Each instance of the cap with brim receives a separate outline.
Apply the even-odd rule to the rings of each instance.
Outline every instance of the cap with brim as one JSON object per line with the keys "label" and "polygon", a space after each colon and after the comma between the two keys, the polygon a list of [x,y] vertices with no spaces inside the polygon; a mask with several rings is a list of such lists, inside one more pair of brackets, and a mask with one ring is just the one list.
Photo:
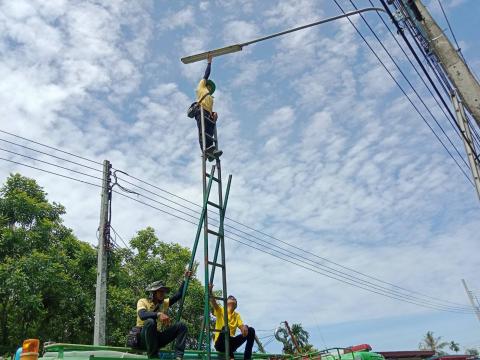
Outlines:
{"label": "cap with brim", "polygon": [[151,283],[146,289],[146,291],[152,292],[155,291],[162,289],[167,292],[170,291],[170,288],[166,286],[160,281],[158,281]]}
{"label": "cap with brim", "polygon": [[208,81],[207,79],[206,86],[211,88],[210,95],[212,95],[215,91],[216,90],[216,86],[214,82],[213,81],[209,79]]}

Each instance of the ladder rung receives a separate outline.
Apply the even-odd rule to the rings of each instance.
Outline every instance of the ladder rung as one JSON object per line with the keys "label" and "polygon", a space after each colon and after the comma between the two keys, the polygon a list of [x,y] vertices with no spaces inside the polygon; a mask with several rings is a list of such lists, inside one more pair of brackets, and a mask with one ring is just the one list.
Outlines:
{"label": "ladder rung", "polygon": [[214,332],[223,332],[223,329],[212,329],[209,331]]}
{"label": "ladder rung", "polygon": [[[212,180],[218,182],[219,182],[218,178],[214,177],[212,177]],[[209,177],[210,179],[211,175],[207,173],[206,173],[206,177]]]}
{"label": "ladder rung", "polygon": [[209,122],[213,124],[216,124],[216,122],[211,119],[207,116],[205,116],[204,119]]}
{"label": "ladder rung", "polygon": [[221,237],[220,233],[217,232],[213,230],[208,229],[208,233],[209,233],[215,236],[220,237]]}
{"label": "ladder rung", "polygon": [[224,266],[223,264],[217,263],[210,261],[208,261],[208,264],[214,266],[223,268]]}
{"label": "ladder rung", "polygon": [[217,204],[210,201],[207,201],[208,205],[210,205],[218,209],[221,209],[221,207]]}
{"label": "ladder rung", "polygon": [[223,301],[225,299],[223,297],[215,296],[214,297],[215,300]]}
{"label": "ladder rung", "polygon": [[213,142],[217,142],[217,139],[213,136],[212,136],[209,134],[205,133],[206,138],[208,138],[212,140]]}

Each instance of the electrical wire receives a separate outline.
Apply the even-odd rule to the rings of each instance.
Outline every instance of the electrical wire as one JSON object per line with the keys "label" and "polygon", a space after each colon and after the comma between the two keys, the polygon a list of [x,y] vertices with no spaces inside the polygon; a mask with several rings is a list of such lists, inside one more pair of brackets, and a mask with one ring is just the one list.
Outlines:
{"label": "electrical wire", "polygon": [[[226,217],[233,222],[250,229],[256,232],[273,239],[302,252],[311,255],[324,261],[335,265],[343,269],[348,270],[360,275],[410,293],[418,294],[418,295],[438,301],[437,299],[421,293],[406,289],[365,274],[332,261],[324,257],[319,256],[313,253],[284,241],[258,230],[252,228],[246,225]],[[196,217],[183,211],[180,212],[196,220],[202,214],[200,212],[160,195],[159,194],[139,186],[130,182],[126,182],[149,193],[160,197],[196,214]],[[289,251],[244,231],[226,223],[225,224],[225,232],[230,232],[236,235],[244,238],[244,236],[232,231],[231,229],[242,233],[242,234],[273,246],[281,250]],[[319,266],[325,267],[329,270],[336,271],[344,275],[352,277],[352,275],[346,273],[327,266],[318,262],[315,262],[301,255],[293,253],[295,255],[314,263]],[[150,185],[196,206],[201,209],[201,206],[187,199],[178,196],[159,187],[150,184]],[[458,304],[450,301],[442,300],[442,302],[447,302],[452,304],[459,305],[464,309],[466,307],[462,304]],[[164,203],[149,198],[151,200],[165,207]],[[218,220],[209,218],[209,221],[216,222],[218,226]],[[356,277],[355,278],[370,284],[372,283]],[[177,210],[176,208],[166,205],[169,209]],[[139,195],[147,198],[145,195],[136,193]],[[136,179],[147,184],[147,182]],[[374,286],[378,286],[377,284],[373,284]],[[382,288],[390,291],[390,289]],[[126,180],[118,178],[120,180]]]}
{"label": "electrical wire", "polygon": [[[384,0],[380,0],[386,11],[389,16],[396,27],[398,32],[403,39],[409,49],[417,62],[432,86],[435,92],[452,118],[455,119],[455,117],[441,95],[436,85],[412,46],[410,42],[404,33],[387,5]],[[464,133],[462,132],[459,124],[455,122],[462,136],[470,148],[473,154],[475,154],[475,158],[479,161],[479,154],[477,154],[470,141],[466,137]],[[470,181],[473,186],[475,185]],[[336,2],[338,0],[333,0]]]}
{"label": "electrical wire", "polygon": [[23,145],[7,140],[3,139],[1,139],[0,137],[0,141],[2,141],[6,143],[20,147],[48,156],[64,161],[80,166],[99,172],[103,172],[103,171],[80,163],[67,159],[48,153],[44,152],[40,150],[36,149]]}
{"label": "electrical wire", "polygon": [[9,162],[29,168],[33,169],[47,173],[58,176],[75,181],[93,186],[101,188],[103,188],[103,186],[75,178],[62,174],[51,171],[33,166],[25,164],[12,160],[0,157],[0,161],[1,160]]}
{"label": "electrical wire", "polygon": [[[443,147],[456,164],[467,180],[474,188],[474,184],[470,178],[444,143],[429,123],[403,88],[376,52],[368,42],[364,36],[360,31],[355,25],[350,18],[347,17],[347,19],[374,55],[384,68],[395,83],[417,112],[424,122],[432,132]],[[345,12],[337,0],[333,0],[339,9],[345,14]]]}
{"label": "electrical wire", "polygon": [[80,174],[89,177],[100,180],[102,180],[102,178],[88,174],[72,169],[56,164],[52,163],[42,160],[23,154],[2,148],[0,148],[1,151],[7,152],[15,155],[20,156],[39,162],[52,166],[53,166],[66,170]]}
{"label": "electrical wire", "polygon": [[81,156],[75,154],[55,147],[38,142],[31,139],[26,138],[19,135],[8,132],[0,129],[0,132],[5,134],[19,138],[23,140],[28,141],[47,148],[66,154],[79,158],[86,161],[100,165],[104,165],[101,162],[95,161],[85,157]]}
{"label": "electrical wire", "polygon": [[[292,256],[271,248],[267,246],[257,243],[260,247],[253,246],[242,241],[232,235],[226,234],[225,237],[244,245],[275,257],[287,262],[330,278],[370,292],[390,298],[402,301],[416,305],[436,310],[458,313],[471,313],[471,309],[469,312],[458,309],[448,308],[435,304],[428,304],[421,302],[419,302],[415,299],[411,300],[401,297],[375,290],[340,278],[336,276],[332,276],[325,273],[325,271],[314,268],[309,264],[305,264],[302,260],[294,257],[292,262]],[[172,213],[164,210],[145,202],[139,200],[132,197],[116,191],[112,191],[122,196],[150,207],[189,223],[198,227],[198,223],[194,222]],[[74,178],[39,168],[31,166],[7,159],[1,158],[0,159],[42,171],[69,179],[77,181],[98,187],[102,187],[102,186],[90,183]],[[280,254],[280,256],[266,250],[269,250]],[[247,241],[253,242],[252,241],[247,239]]]}
{"label": "electrical wire", "polygon": [[466,65],[466,62],[460,47],[450,23],[443,6],[440,0],[437,0],[438,3],[446,21],[451,34],[453,38],[457,48],[456,50],[460,55],[462,59],[465,63]]}
{"label": "electrical wire", "polygon": [[[378,16],[387,29],[389,33],[400,49],[401,50],[412,67],[421,80],[424,85],[446,118],[456,134],[462,139],[462,135],[456,125],[455,127],[456,119],[454,118],[450,118],[445,111],[445,110],[440,104],[436,96],[435,96],[423,77],[406,52],[381,15],[377,12]],[[428,107],[415,89],[391,54],[377,35],[368,22],[363,14],[360,14],[361,18],[375,37],[401,74],[415,93],[438,126],[439,126],[443,133],[449,140],[450,144],[454,147],[457,153],[467,166],[468,166],[462,156],[438,122]],[[357,8],[353,1],[349,0],[355,9]],[[370,4],[373,6],[372,0],[369,0]]]}

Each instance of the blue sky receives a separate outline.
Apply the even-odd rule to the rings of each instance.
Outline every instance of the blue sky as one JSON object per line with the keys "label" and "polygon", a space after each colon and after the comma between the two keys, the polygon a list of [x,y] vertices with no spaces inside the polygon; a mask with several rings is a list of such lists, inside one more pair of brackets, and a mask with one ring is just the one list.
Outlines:
{"label": "blue sky", "polygon": [[[246,48],[240,53],[213,60],[212,77],[216,82],[215,107],[218,113],[223,172],[234,174],[228,216],[324,257],[395,284],[439,298],[467,304],[460,281],[462,277],[478,288],[478,238],[478,201],[471,186],[346,20],[341,21]],[[201,197],[200,161],[195,122],[184,115],[206,64],[182,65],[180,57],[339,14],[331,1],[252,1],[248,0],[127,2],[25,1],[0,3],[0,105],[3,112],[2,129],[98,160],[109,159],[113,166],[198,203]],[[301,322],[309,330],[316,347],[369,343],[377,350],[414,350],[428,329],[464,346],[478,346],[479,325],[473,316],[442,313],[377,296],[312,273],[233,242],[227,242],[229,290],[237,296],[244,320],[259,329],[273,329],[280,321]],[[0,166],[2,177],[15,170],[36,178],[45,188],[51,200],[63,203],[67,209],[66,222],[81,239],[95,244],[100,198],[95,188],[2,162]],[[113,196],[113,226],[126,240],[146,226],[153,226],[161,239],[191,246],[196,228],[119,196]],[[474,27],[480,4],[473,0],[443,1],[465,56],[476,73],[480,73],[480,52]],[[453,132],[375,13],[366,17],[399,62],[449,134]],[[358,18],[354,20],[391,69],[391,63]],[[443,28],[447,28],[435,1],[425,1]],[[273,343],[267,349],[278,352],[280,345]],[[359,7],[368,5],[368,1],[355,1]],[[339,2],[347,9],[352,9],[348,1]],[[429,121],[427,111],[415,100]],[[33,164],[16,156],[2,155]],[[461,152],[463,145],[453,138]]]}

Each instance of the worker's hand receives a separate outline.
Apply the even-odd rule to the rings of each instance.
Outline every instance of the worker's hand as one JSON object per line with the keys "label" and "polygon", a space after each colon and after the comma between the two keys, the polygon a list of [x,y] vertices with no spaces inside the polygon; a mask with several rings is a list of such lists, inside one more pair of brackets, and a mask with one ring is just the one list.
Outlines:
{"label": "worker's hand", "polygon": [[192,271],[188,270],[187,270],[184,275],[186,278],[190,279],[192,277],[193,273]]}
{"label": "worker's hand", "polygon": [[213,56],[209,53],[207,56],[207,59],[208,63],[212,63]]}
{"label": "worker's hand", "polygon": [[170,320],[169,316],[161,312],[160,312],[156,314],[161,323],[165,325],[169,325],[170,324]]}
{"label": "worker's hand", "polygon": [[243,337],[247,337],[248,335],[248,326],[246,325],[242,325],[240,329]]}
{"label": "worker's hand", "polygon": [[213,284],[209,284],[209,294],[212,295],[213,291]]}
{"label": "worker's hand", "polygon": [[212,115],[212,119],[215,123],[216,122],[218,118],[218,114],[215,112],[213,112]]}

